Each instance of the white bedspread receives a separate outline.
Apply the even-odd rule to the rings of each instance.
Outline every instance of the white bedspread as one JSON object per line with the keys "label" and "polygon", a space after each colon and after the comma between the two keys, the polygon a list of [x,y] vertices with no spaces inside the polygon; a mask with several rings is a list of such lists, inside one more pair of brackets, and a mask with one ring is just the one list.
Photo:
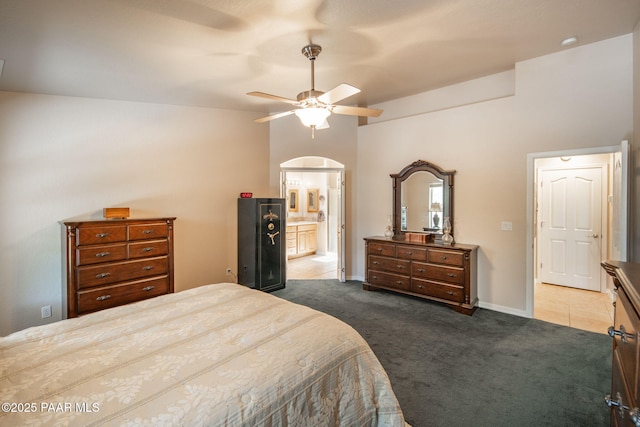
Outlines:
{"label": "white bedspread", "polygon": [[0,339],[0,425],[66,425],[293,426],[405,426],[402,414],[385,372],[363,338],[349,326],[328,315],[240,285],[223,283],[201,287],[22,331]]}

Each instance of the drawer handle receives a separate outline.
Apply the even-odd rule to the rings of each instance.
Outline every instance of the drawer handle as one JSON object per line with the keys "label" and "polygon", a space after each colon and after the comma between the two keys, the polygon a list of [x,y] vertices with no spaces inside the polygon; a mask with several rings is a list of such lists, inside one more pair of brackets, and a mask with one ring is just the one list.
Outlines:
{"label": "drawer handle", "polygon": [[154,286],[147,286],[142,289],[144,291],[150,291],[154,289],[156,287]]}
{"label": "drawer handle", "polygon": [[107,294],[108,295],[104,295],[96,298],[97,301],[103,301],[108,299],[111,298],[111,295]]}
{"label": "drawer handle", "polygon": [[96,278],[104,278],[110,276],[110,273],[108,272],[104,273],[101,273],[96,275]]}
{"label": "drawer handle", "polygon": [[101,252],[94,255],[97,257],[105,257],[110,255],[110,252]]}
{"label": "drawer handle", "polygon": [[621,338],[621,342],[623,343],[627,343],[629,338],[631,338],[634,336],[631,334],[626,332],[624,325],[620,325],[620,330],[616,330],[614,326],[609,327],[607,331],[610,336],[611,337],[620,336]]}
{"label": "drawer handle", "polygon": [[628,409],[631,420],[635,426],[640,427],[640,411],[637,407],[631,408],[628,406],[623,404],[621,396],[619,392],[615,395],[617,400],[612,400],[610,395],[605,396],[605,401],[608,407],[616,407],[619,414],[621,418],[624,418],[624,411]]}
{"label": "drawer handle", "polygon": [[402,285],[403,285],[403,281],[399,280],[395,282],[397,283],[395,284]]}
{"label": "drawer handle", "polygon": [[142,252],[149,252],[155,249],[153,248],[155,247],[146,247],[142,249]]}
{"label": "drawer handle", "polygon": [[377,261],[373,261],[374,266],[375,265],[379,265],[379,262]]}
{"label": "drawer handle", "polygon": [[143,270],[148,271],[152,270],[155,267],[151,266],[145,266],[144,265]]}
{"label": "drawer handle", "polygon": [[153,233],[153,230],[147,229],[148,230],[144,230],[143,233],[148,235],[149,234]]}
{"label": "drawer handle", "polygon": [[424,289],[424,286],[422,285],[417,285],[417,288],[420,289]]}
{"label": "drawer handle", "polygon": [[640,427],[640,409],[637,407],[632,408],[634,409],[629,410],[629,414],[632,421],[635,425],[636,427]]}
{"label": "drawer handle", "polygon": [[446,260],[449,258],[446,256],[442,256],[442,260]]}
{"label": "drawer handle", "polygon": [[447,276],[453,278],[457,277],[456,276],[456,274],[452,273],[448,273]]}
{"label": "drawer handle", "polygon": [[424,272],[427,270],[423,268],[418,268],[417,271],[420,272]]}
{"label": "drawer handle", "polygon": [[95,237],[100,238],[104,238],[110,235],[108,234],[110,233],[100,233],[95,235],[97,236]]}
{"label": "drawer handle", "polygon": [[411,256],[412,254],[413,256],[413,252],[409,251],[408,250],[407,255]]}
{"label": "drawer handle", "polygon": [[447,291],[446,293],[449,295],[456,295],[456,292],[452,291]]}
{"label": "drawer handle", "polygon": [[399,269],[403,269],[406,268],[402,265],[398,264],[396,267]]}
{"label": "drawer handle", "polygon": [[635,425],[636,427],[640,427],[640,409],[637,407],[632,408],[634,409],[629,410],[629,414],[632,421]]}

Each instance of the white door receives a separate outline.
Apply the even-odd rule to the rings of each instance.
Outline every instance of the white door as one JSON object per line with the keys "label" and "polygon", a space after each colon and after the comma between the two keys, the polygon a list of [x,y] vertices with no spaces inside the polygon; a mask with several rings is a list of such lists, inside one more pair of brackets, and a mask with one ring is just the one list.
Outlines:
{"label": "white door", "polygon": [[542,170],[541,175],[540,199],[542,205],[538,207],[541,214],[540,231],[540,260],[539,279],[543,282],[596,291],[600,291],[600,276],[602,221],[602,168],[598,167],[558,170]]}

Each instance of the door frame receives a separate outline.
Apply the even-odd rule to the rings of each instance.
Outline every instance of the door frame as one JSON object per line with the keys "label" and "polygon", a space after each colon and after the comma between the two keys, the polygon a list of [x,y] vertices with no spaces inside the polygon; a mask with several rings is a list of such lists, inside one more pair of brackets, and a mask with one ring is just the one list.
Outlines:
{"label": "door frame", "polygon": [[[536,250],[534,241],[536,229],[536,187],[537,181],[535,175],[536,170],[535,165],[536,159],[571,156],[598,154],[608,154],[621,153],[623,160],[623,172],[621,178],[621,186],[624,193],[621,198],[620,202],[623,206],[622,218],[627,220],[628,198],[628,168],[629,144],[626,140],[619,145],[547,152],[531,153],[527,154],[526,187],[526,258],[525,285],[526,289],[525,296],[525,316],[533,319],[534,311],[534,295]],[[621,238],[623,242],[623,246],[628,247],[628,242],[625,238],[628,234],[628,221],[624,220],[619,225]],[[629,250],[624,250],[625,258]]]}
{"label": "door frame", "polygon": [[346,186],[344,165],[329,158],[309,156],[297,158],[286,161],[280,164],[280,187],[281,197],[286,198],[287,190],[287,172],[320,173],[326,174],[331,173],[337,173],[339,181],[340,187],[338,215],[337,240],[337,279],[341,282],[346,282],[346,203],[345,190]]}

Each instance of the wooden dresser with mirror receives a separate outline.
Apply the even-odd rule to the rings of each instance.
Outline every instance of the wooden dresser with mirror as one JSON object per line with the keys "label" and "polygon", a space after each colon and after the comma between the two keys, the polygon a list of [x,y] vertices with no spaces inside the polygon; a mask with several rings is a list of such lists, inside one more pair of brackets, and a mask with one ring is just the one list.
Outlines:
{"label": "wooden dresser with mirror", "polygon": [[[365,290],[383,289],[444,303],[462,313],[471,315],[477,307],[477,256],[478,246],[458,243],[443,243],[448,235],[453,236],[453,177],[456,171],[445,171],[427,161],[419,160],[404,168],[400,173],[391,175],[393,182],[393,236],[385,237],[378,236],[365,238],[366,271],[363,286]],[[447,229],[442,228],[444,224],[450,225]]]}

